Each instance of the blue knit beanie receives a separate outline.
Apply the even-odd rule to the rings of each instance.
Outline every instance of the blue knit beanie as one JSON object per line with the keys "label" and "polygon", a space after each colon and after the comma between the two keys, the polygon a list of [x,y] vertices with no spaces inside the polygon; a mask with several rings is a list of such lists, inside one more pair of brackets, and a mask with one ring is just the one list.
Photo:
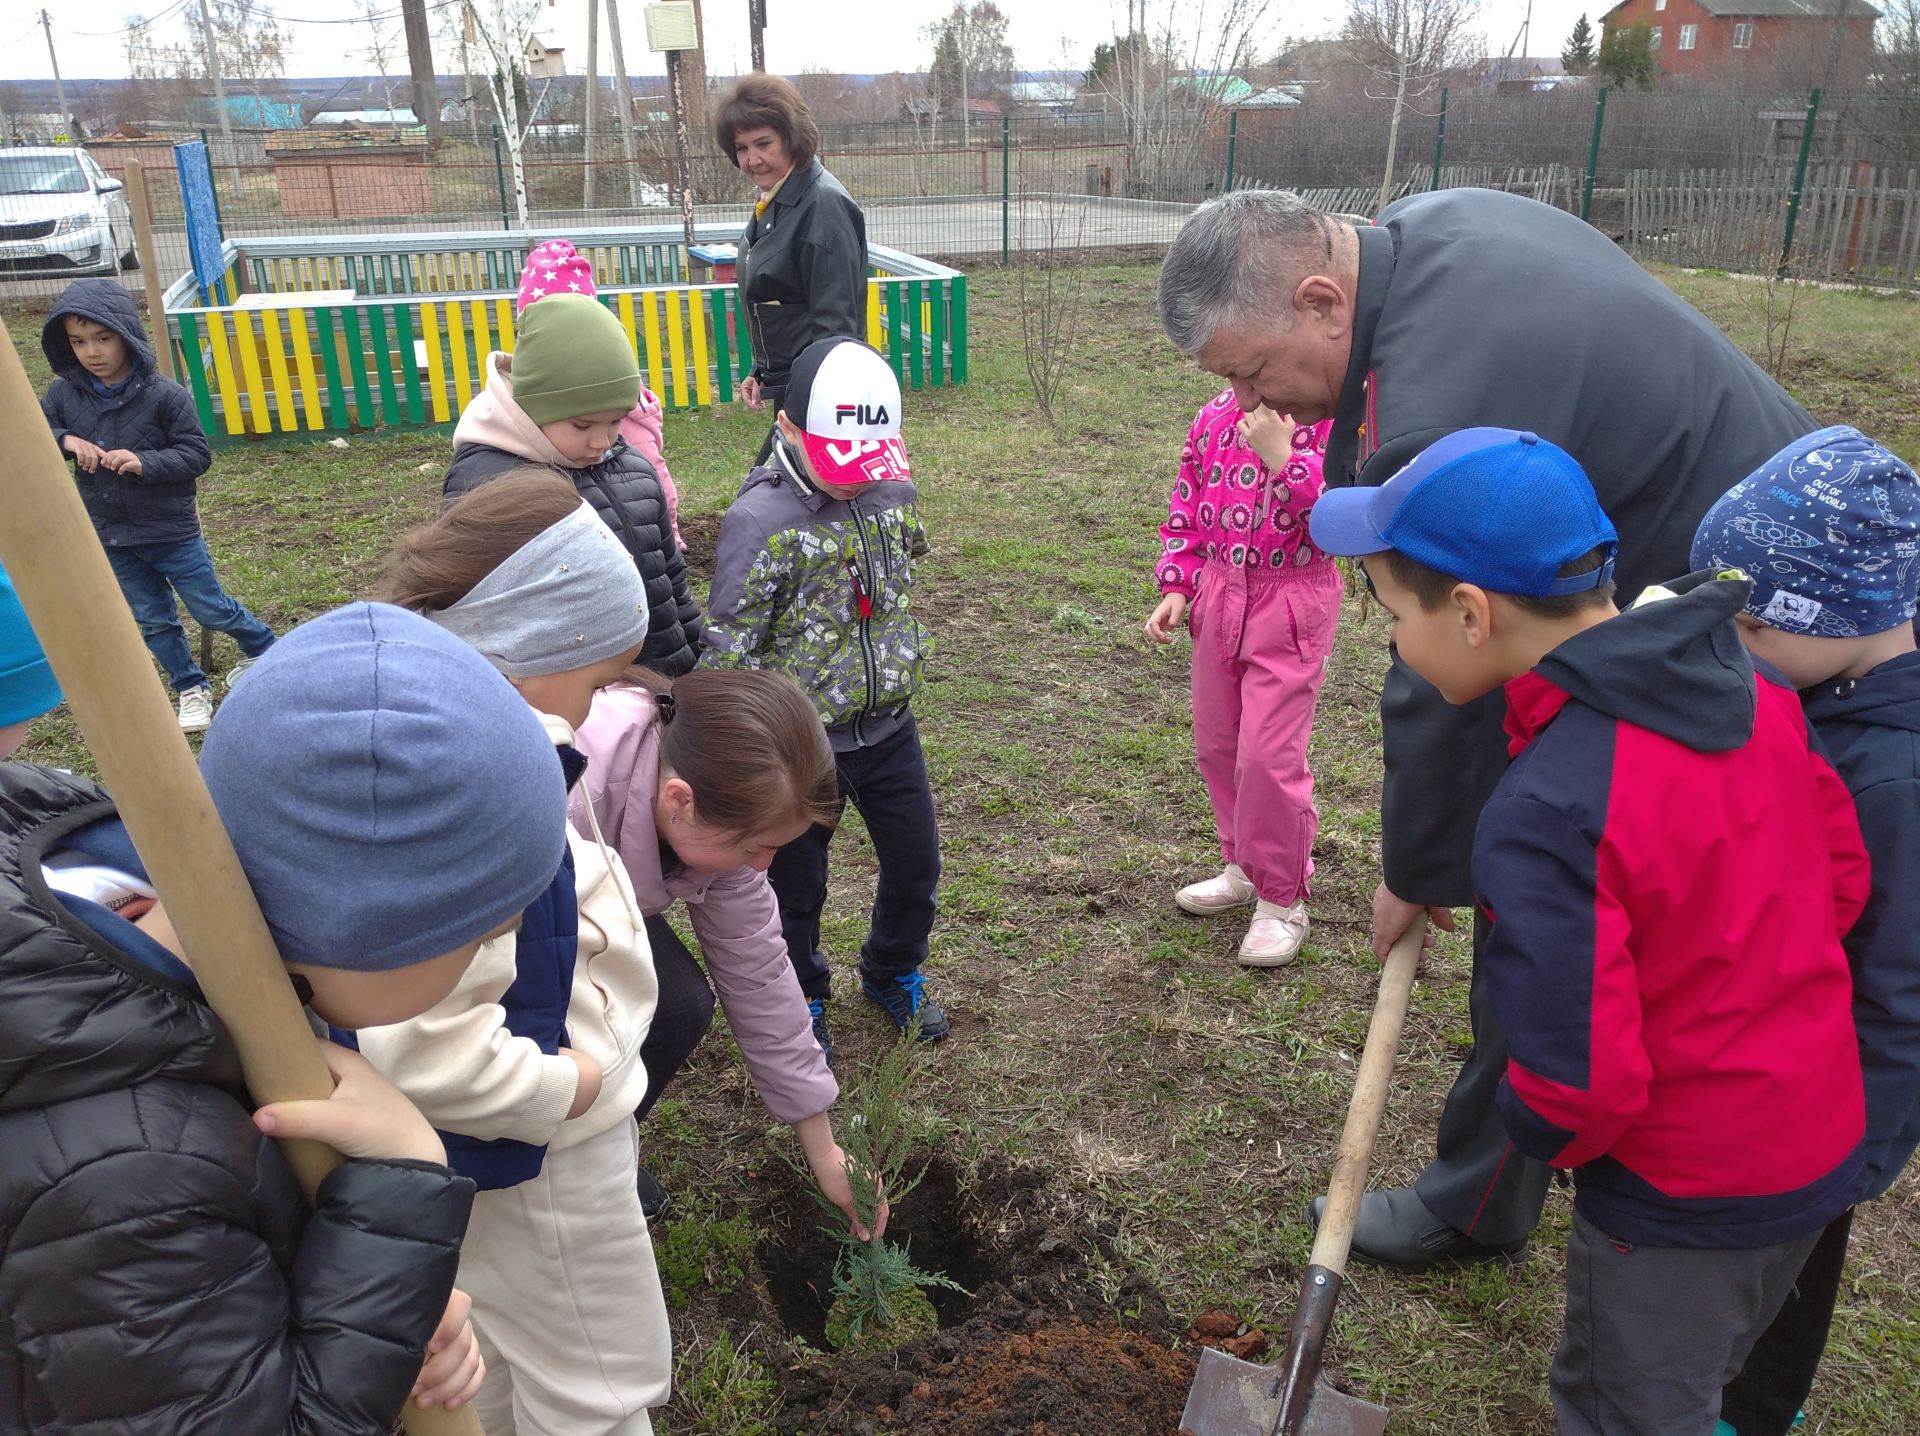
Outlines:
{"label": "blue knit beanie", "polygon": [[0,568],[0,727],[26,722],[40,716],[59,705],[63,697],[7,574]]}
{"label": "blue knit beanie", "polygon": [[1920,480],[1906,463],[1853,427],[1834,426],[1808,434],[1781,450],[1726,493],[1702,519],[1692,545],[1691,568],[1740,568],[1754,580],[1746,611],[1764,624],[1790,633],[1835,638],[1875,635],[1913,620],[1920,591]]}
{"label": "blue knit beanie", "polygon": [[566,847],[566,789],[557,752],[534,712],[475,650],[420,616],[389,605],[356,603],[305,623],[274,643],[222,705],[203,743],[201,769],[283,959],[362,972],[393,970],[453,951],[504,923],[535,900],[560,869]]}

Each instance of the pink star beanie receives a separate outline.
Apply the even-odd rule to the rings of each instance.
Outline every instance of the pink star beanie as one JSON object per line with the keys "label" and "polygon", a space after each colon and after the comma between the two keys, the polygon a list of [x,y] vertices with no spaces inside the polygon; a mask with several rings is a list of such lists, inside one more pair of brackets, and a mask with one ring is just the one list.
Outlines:
{"label": "pink star beanie", "polygon": [[575,294],[594,297],[597,293],[590,261],[579,254],[572,243],[563,239],[551,239],[537,246],[529,254],[521,276],[516,312],[522,312],[538,299],[557,294]]}

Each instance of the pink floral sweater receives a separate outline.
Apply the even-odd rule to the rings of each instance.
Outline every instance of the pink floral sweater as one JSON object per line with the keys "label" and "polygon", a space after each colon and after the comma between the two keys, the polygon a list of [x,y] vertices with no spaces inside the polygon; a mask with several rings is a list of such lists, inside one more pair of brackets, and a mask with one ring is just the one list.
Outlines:
{"label": "pink floral sweater", "polygon": [[1308,515],[1324,487],[1323,455],[1332,420],[1294,431],[1292,458],[1275,474],[1240,438],[1237,427],[1243,412],[1230,389],[1203,405],[1192,425],[1171,497],[1169,519],[1161,530],[1164,550],[1155,573],[1161,591],[1193,597],[1200,570],[1210,560],[1254,570],[1298,569],[1331,562],[1308,538]]}

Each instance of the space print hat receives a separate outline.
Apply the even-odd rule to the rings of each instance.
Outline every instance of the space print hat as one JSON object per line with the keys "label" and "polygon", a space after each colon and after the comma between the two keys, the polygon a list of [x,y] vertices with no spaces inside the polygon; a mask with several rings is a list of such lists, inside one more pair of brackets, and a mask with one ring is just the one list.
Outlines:
{"label": "space print hat", "polygon": [[1913,620],[1920,591],[1920,479],[1905,462],[1851,426],[1833,426],[1807,435],[1782,449],[1724,495],[1705,516],[1696,532],[1690,557],[1693,569],[1739,567],[1754,580],[1746,611],[1764,624],[1787,632],[1834,638],[1869,636]]}

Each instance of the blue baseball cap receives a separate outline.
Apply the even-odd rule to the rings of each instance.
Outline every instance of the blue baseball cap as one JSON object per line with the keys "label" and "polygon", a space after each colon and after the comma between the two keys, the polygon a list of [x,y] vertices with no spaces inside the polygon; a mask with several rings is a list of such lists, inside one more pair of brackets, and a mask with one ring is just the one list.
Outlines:
{"label": "blue baseball cap", "polygon": [[[1598,588],[1612,579],[1618,537],[1581,466],[1567,452],[1529,432],[1485,427],[1455,431],[1426,448],[1382,486],[1328,489],[1311,510],[1310,533],[1314,544],[1332,555],[1358,557],[1393,550],[1440,573],[1496,593],[1540,597],[1570,594]],[[1608,558],[1598,569],[1565,578],[1559,576],[1561,567],[1604,546]]]}

